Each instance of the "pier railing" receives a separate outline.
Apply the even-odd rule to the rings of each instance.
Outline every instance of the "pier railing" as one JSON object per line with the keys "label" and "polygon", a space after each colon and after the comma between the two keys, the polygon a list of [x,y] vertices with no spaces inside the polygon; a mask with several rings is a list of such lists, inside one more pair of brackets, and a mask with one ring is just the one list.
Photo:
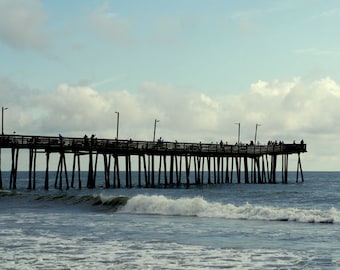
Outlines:
{"label": "pier railing", "polygon": [[227,156],[239,156],[273,154],[290,154],[306,152],[306,144],[302,143],[293,143],[289,144],[283,143],[269,143],[264,145],[244,144],[237,144],[233,145],[220,143],[188,143],[184,142],[150,141],[129,140],[101,139],[94,137],[85,137],[81,138],[77,137],[45,136],[15,135],[0,135],[0,148],[12,148],[31,149],[31,148],[43,150],[47,152],[60,152],[62,150],[66,152],[72,152],[91,151],[100,153],[125,154],[151,154],[155,155],[159,154],[194,155],[210,156],[208,155]]}
{"label": "pier railing", "polygon": [[[19,155],[19,150],[24,149],[29,151],[28,160],[28,189],[35,189],[36,183],[36,158],[38,153],[43,153],[46,160],[46,168],[44,188],[49,190],[49,165],[50,155],[58,155],[59,159],[54,186],[62,190],[63,183],[63,177],[65,177],[67,188],[75,186],[76,180],[78,174],[78,187],[81,188],[82,184],[80,177],[80,156],[84,157],[88,160],[87,179],[87,188],[94,188],[96,184],[96,174],[98,166],[98,157],[102,155],[102,164],[104,168],[105,187],[121,187],[120,172],[120,163],[125,160],[125,187],[133,187],[131,172],[137,169],[138,175],[138,186],[142,187],[142,175],[144,175],[144,187],[167,186],[179,186],[183,184],[182,174],[185,174],[185,186],[196,185],[205,183],[209,184],[232,183],[235,172],[238,184],[242,182],[240,178],[244,177],[244,183],[276,183],[276,168],[278,157],[281,157],[282,165],[282,183],[288,183],[288,155],[293,154],[298,154],[296,181],[298,181],[299,170],[303,181],[303,177],[300,154],[307,151],[306,146],[303,141],[299,144],[269,143],[265,145],[245,144],[238,144],[232,145],[221,143],[189,143],[183,142],[151,141],[105,139],[85,136],[81,138],[77,137],[20,135],[14,134],[12,135],[0,135],[0,190],[3,186],[1,167],[1,149],[10,149],[11,155],[6,157],[11,159],[11,169],[9,183],[9,188],[16,189],[16,184]],[[69,184],[66,158],[66,154],[73,156],[71,184]],[[110,179],[111,166],[113,164],[113,183]],[[191,172],[194,172],[194,183],[191,179]],[[207,180],[203,176],[205,171],[207,171]],[[155,167],[158,162],[158,173]],[[243,174],[241,174],[241,166],[243,166]],[[139,166],[132,169],[132,165]],[[251,160],[251,165],[247,164]]]}

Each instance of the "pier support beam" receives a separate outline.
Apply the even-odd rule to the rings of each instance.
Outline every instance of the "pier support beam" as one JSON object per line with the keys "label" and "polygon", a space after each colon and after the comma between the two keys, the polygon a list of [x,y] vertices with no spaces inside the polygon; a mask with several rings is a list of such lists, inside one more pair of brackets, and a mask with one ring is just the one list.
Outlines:
{"label": "pier support beam", "polygon": [[282,183],[287,184],[288,182],[288,154],[283,154],[282,157]]}
{"label": "pier support beam", "polygon": [[111,159],[111,155],[109,154],[104,153],[103,155],[104,163],[104,176],[105,184],[105,188],[109,188],[110,186],[110,171]]}
{"label": "pier support beam", "polygon": [[120,188],[121,186],[120,178],[119,163],[119,157],[120,156],[116,155],[114,157],[114,171],[113,184],[113,188]]}
{"label": "pier support beam", "polygon": [[298,160],[297,169],[296,182],[298,182],[299,171],[300,171],[301,177],[302,182],[304,182],[304,178],[303,173],[301,162],[300,155],[300,153],[298,153]]}
{"label": "pier support beam", "polygon": [[12,164],[11,168],[10,183],[9,188],[12,189],[16,189],[17,171],[18,162],[19,148],[12,147],[14,148],[11,149],[12,157]]}
{"label": "pier support beam", "polygon": [[49,189],[49,164],[50,152],[47,151],[46,154],[46,167],[45,176],[44,189],[47,190]]}
{"label": "pier support beam", "polygon": [[144,173],[145,183],[145,187],[148,187],[149,185],[149,181],[147,167],[146,157],[147,156],[143,155],[143,161]]}
{"label": "pier support beam", "polygon": [[275,184],[276,184],[276,169],[277,159],[277,155],[271,155],[271,170],[270,183]]}
{"label": "pier support beam", "polygon": [[[255,180],[254,178],[255,184],[257,180],[257,182],[257,183],[261,183],[262,185],[263,181],[261,173],[260,158],[259,156],[256,156],[254,160],[255,166],[254,165],[255,170],[254,172],[254,176]],[[256,170],[257,172],[257,179],[256,178]]]}
{"label": "pier support beam", "polygon": [[225,178],[225,180],[226,178],[225,183],[229,183],[230,182],[229,175],[229,159],[230,158],[226,157],[226,165]]}
{"label": "pier support beam", "polygon": [[[66,188],[69,189],[69,184],[67,170],[66,163],[65,154],[63,150],[61,150],[60,155],[57,172],[55,182],[55,188],[60,188],[58,189],[62,190],[62,176],[64,170],[64,174],[66,182]],[[58,178],[59,180],[59,186],[58,183]]]}
{"label": "pier support beam", "polygon": [[240,183],[241,183],[241,157],[235,157],[236,170],[237,176],[237,182]]}
{"label": "pier support beam", "polygon": [[[28,188],[29,190],[33,189],[34,191],[36,184],[36,155],[37,149],[35,148],[30,148],[29,151],[29,179]],[[33,184],[32,181],[32,169],[33,171]]]}
{"label": "pier support beam", "polygon": [[174,155],[171,155],[170,158],[170,173],[169,171],[170,175],[169,184],[172,186],[174,183],[174,161],[175,163]]}
{"label": "pier support beam", "polygon": [[[175,163],[176,169],[176,185],[179,186],[181,185],[182,169],[182,156],[179,157],[179,161],[178,161],[177,157],[178,156],[175,156],[175,160],[176,164]],[[178,167],[178,163],[179,162],[179,165]]]}
{"label": "pier support beam", "polygon": [[1,149],[2,150],[0,146],[0,189],[4,188],[3,187],[2,175],[1,164],[1,151],[2,153]]}
{"label": "pier support beam", "polygon": [[209,155],[207,158],[207,163],[208,177],[208,184],[211,184],[211,158]]}
{"label": "pier support beam", "polygon": [[77,169],[78,181],[78,188],[81,189],[81,177],[80,160],[80,154],[79,152],[75,152],[73,158],[72,178],[71,181],[71,188],[74,188],[75,174],[76,164],[78,169],[78,171]]}
{"label": "pier support beam", "polygon": [[92,150],[90,150],[89,155],[89,163],[88,172],[87,187],[91,189],[95,188],[95,178],[93,166],[93,157]]}
{"label": "pier support beam", "polygon": [[261,176],[262,180],[262,183],[266,183],[267,182],[266,171],[265,160],[263,156],[262,157],[262,178]]}
{"label": "pier support beam", "polygon": [[132,188],[130,187],[132,187],[132,183],[131,166],[131,157],[130,155],[126,155],[125,158],[126,164],[125,162],[126,176],[126,187]]}
{"label": "pier support beam", "polygon": [[191,156],[186,155],[185,157],[186,173],[186,182],[188,188],[190,185],[190,170]]}
{"label": "pier support beam", "polygon": [[249,184],[249,179],[248,164],[248,160],[246,156],[244,158],[244,171],[245,183],[248,184]]}

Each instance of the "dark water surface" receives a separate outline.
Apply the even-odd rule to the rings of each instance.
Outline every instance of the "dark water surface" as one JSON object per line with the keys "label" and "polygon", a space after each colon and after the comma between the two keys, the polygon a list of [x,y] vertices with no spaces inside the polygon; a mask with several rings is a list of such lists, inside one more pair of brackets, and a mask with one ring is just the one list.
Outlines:
{"label": "dark water surface", "polygon": [[[33,191],[26,190],[28,173],[22,171],[18,176],[18,189],[15,191],[4,189],[0,192],[0,257],[1,269],[227,269],[340,269],[340,172],[305,172],[305,183],[295,183],[270,185],[236,184],[214,185],[185,188],[151,189],[147,188],[95,189],[43,190],[44,172],[38,173],[38,189]],[[99,173],[97,179],[104,179],[103,173]],[[8,175],[3,172],[3,178],[7,179]],[[293,173],[289,179],[296,179]]]}

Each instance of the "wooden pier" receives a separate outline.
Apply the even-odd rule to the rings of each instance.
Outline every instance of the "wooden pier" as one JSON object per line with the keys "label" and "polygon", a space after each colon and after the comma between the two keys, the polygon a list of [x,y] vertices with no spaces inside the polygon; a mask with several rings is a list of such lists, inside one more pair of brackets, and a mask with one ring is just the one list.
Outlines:
{"label": "wooden pier", "polygon": [[[265,145],[255,145],[251,143],[247,145],[231,145],[220,143],[213,144],[199,143],[181,143],[177,142],[100,139],[94,136],[81,138],[53,136],[7,135],[0,135],[0,188],[4,187],[1,168],[1,149],[11,149],[11,166],[9,184],[9,189],[16,189],[17,176],[19,157],[19,150],[28,150],[28,189],[36,189],[36,162],[38,154],[43,154],[46,159],[46,174],[43,188],[47,190],[50,188],[49,178],[50,160],[51,155],[57,155],[59,160],[54,181],[54,188],[58,189],[69,188],[82,188],[80,159],[85,157],[88,162],[86,188],[94,188],[98,185],[108,188],[136,187],[161,187],[184,186],[208,184],[247,183],[261,184],[268,183],[274,184],[278,182],[276,170],[279,156],[282,163],[282,176],[281,183],[288,183],[288,156],[292,154],[298,154],[296,177],[297,183],[300,175],[303,183],[303,173],[301,164],[300,153],[306,152],[306,146],[303,142],[290,144],[271,142]],[[101,183],[97,183],[98,158],[102,157],[104,176]],[[66,154],[73,157],[71,178],[67,169]],[[125,183],[121,178],[120,165],[123,161],[125,165]],[[138,178],[135,185],[132,180],[132,171],[138,172]]]}

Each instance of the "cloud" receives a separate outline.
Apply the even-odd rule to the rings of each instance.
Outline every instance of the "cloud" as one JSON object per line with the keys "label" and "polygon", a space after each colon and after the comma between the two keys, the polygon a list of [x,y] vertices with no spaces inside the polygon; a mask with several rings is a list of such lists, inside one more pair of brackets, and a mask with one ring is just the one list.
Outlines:
{"label": "cloud", "polygon": [[248,108],[256,109],[256,107],[262,107],[258,112],[266,112],[262,120],[274,127],[273,134],[283,132],[287,134],[286,136],[292,138],[289,134],[301,134],[301,136],[310,136],[317,135],[327,136],[335,132],[340,132],[340,117],[340,111],[338,106],[340,99],[340,91],[339,86],[335,81],[330,78],[324,78],[307,85],[302,83],[300,79],[296,78],[289,82],[278,82],[280,81],[266,82],[260,81],[251,86],[251,91],[253,100],[253,105],[249,104]]}
{"label": "cloud", "polygon": [[82,130],[92,131],[93,132],[104,126],[104,117],[100,117],[110,108],[109,101],[105,97],[89,87],[72,87],[66,84],[61,84],[53,94],[47,95],[43,94],[32,98],[31,103],[35,103],[43,113],[40,121],[40,126],[39,128],[48,132],[65,132],[71,134],[81,134]]}
{"label": "cloud", "polygon": [[33,96],[37,95],[40,92],[36,89],[32,89],[27,85],[21,84],[17,84],[14,80],[9,77],[0,75],[0,94],[1,106],[9,107],[18,106],[26,106],[28,100]]}
{"label": "cloud", "polygon": [[108,39],[115,43],[120,44],[125,44],[130,42],[130,32],[132,28],[132,22],[126,19],[122,18],[119,14],[110,12],[109,9],[109,5],[107,2],[95,9],[91,14],[89,20],[90,26],[94,32],[99,33],[103,37]]}
{"label": "cloud", "polygon": [[[327,160],[327,156],[333,162],[321,164],[326,169],[336,169],[338,165],[338,160],[334,159],[340,146],[340,109],[338,105],[340,101],[340,85],[331,78],[327,77],[310,83],[305,83],[299,78],[294,78],[290,81],[265,81],[261,80],[251,85],[248,92],[238,95],[228,95],[217,97],[210,96],[206,93],[199,92],[170,85],[148,82],[141,83],[137,91],[124,90],[98,91],[95,88],[62,84],[52,93],[44,93],[26,94],[26,98],[16,104],[11,104],[9,111],[6,111],[6,130],[15,130],[21,134],[37,134],[54,135],[61,133],[65,136],[81,136],[85,134],[95,134],[99,137],[114,138],[116,133],[116,111],[120,111],[120,138],[128,139],[147,140],[152,140],[154,119],[160,120],[157,126],[157,136],[161,136],[166,140],[216,142],[222,140],[233,144],[237,139],[237,127],[234,123],[241,122],[241,141],[246,142],[253,140],[256,122],[262,125],[258,128],[258,138],[263,144],[268,140],[282,140],[286,142],[303,139],[307,142],[309,151],[307,159],[309,168],[317,169],[319,160]],[[9,80],[2,79],[0,83],[7,89],[16,89],[16,96],[25,90]]]}
{"label": "cloud", "polygon": [[[201,140],[208,136],[204,134],[218,134],[216,137],[225,132],[231,134],[234,122],[241,122],[243,127],[245,140],[251,139],[253,126],[257,123],[262,123],[261,128],[266,134],[279,137],[280,135],[290,139],[295,135],[305,135],[309,132],[325,135],[330,134],[330,130],[340,132],[340,111],[338,107],[340,96],[340,85],[330,78],[324,78],[305,85],[298,77],[286,82],[275,81],[269,82],[261,80],[251,85],[249,92],[241,95],[228,95],[221,97],[211,97],[206,93],[198,92],[169,85],[165,85],[152,82],[143,82],[136,93],[125,90],[115,90],[102,92],[96,91],[94,87],[76,86],[61,83],[54,93],[25,93],[25,89],[16,85],[8,79],[3,78],[0,82],[5,94],[14,91],[13,96],[26,96],[19,104],[26,107],[32,106],[44,113],[40,115],[41,129],[56,130],[62,129],[66,132],[75,133],[84,129],[89,130],[104,130],[104,134],[116,126],[106,124],[114,122],[115,111],[120,111],[122,117],[126,119],[126,126],[132,126],[141,129],[156,118],[161,120],[160,124],[172,137],[179,136]],[[203,134],[197,135],[198,130]]]}
{"label": "cloud", "polygon": [[0,41],[16,49],[28,48],[33,49],[39,49],[46,48],[49,44],[48,38],[44,31],[44,23],[47,19],[47,15],[43,10],[42,6],[39,0],[18,0],[14,1],[10,0],[2,0],[0,3]]}
{"label": "cloud", "polygon": [[256,83],[251,84],[251,92],[259,94],[263,96],[285,96],[290,93],[293,88],[299,83],[299,79],[297,78],[290,82],[281,82],[277,80],[272,82],[271,83],[260,80]]}

